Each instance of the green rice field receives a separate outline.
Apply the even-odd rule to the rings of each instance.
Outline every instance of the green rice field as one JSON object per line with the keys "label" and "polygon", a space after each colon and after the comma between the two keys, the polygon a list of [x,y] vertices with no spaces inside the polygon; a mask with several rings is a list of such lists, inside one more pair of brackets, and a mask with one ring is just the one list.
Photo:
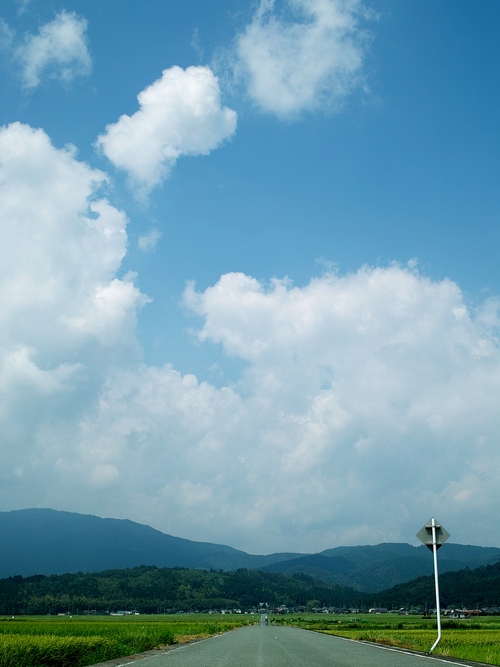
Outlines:
{"label": "green rice field", "polygon": [[[285,624],[352,639],[377,643],[424,652],[428,652],[437,637],[436,619],[391,614],[319,615],[309,615],[303,616],[286,616],[273,619],[276,623]],[[442,638],[433,654],[496,665],[500,665],[500,616],[488,616],[459,621],[442,620]]]}
{"label": "green rice field", "polygon": [[[179,615],[124,616],[0,617],[0,667],[82,667],[168,645],[207,637],[255,622],[259,619],[248,615],[183,614]],[[363,614],[334,616],[323,614],[308,614],[303,616],[295,615],[279,616],[272,619],[274,623],[285,624],[353,639],[378,643],[425,652],[431,647],[437,636],[434,619],[390,614]],[[484,617],[461,621],[448,621],[443,618],[442,639],[434,654],[475,661],[500,666],[500,617]]]}
{"label": "green rice field", "polygon": [[0,667],[82,667],[168,645],[212,636],[255,621],[251,616],[237,615],[185,615],[147,616],[71,616],[57,617],[52,616],[36,617],[0,617]]}

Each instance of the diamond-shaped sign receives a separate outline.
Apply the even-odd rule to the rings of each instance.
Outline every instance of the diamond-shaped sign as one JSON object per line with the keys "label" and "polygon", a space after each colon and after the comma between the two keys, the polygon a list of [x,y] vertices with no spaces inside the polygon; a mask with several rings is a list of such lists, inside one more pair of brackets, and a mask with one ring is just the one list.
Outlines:
{"label": "diamond-shaped sign", "polygon": [[[431,518],[416,535],[421,541],[425,545],[432,551],[433,547],[432,523],[433,519]],[[450,538],[450,534],[434,519],[436,539],[436,549],[438,549]]]}

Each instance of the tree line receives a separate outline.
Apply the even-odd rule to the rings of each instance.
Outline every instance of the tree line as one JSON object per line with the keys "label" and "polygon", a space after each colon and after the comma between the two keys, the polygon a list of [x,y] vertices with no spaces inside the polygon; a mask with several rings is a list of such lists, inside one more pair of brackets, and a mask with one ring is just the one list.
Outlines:
{"label": "tree line", "polygon": [[[285,606],[292,609],[334,608],[338,610],[353,608],[365,610],[371,607],[432,609],[435,603],[434,576],[424,576],[381,592],[366,594],[350,588],[323,582],[304,574],[287,575],[240,568],[234,572],[141,566],[129,569],[118,569],[95,573],[83,573],[56,575],[15,576],[0,580],[0,614],[53,614],[69,612],[75,614],[87,612],[110,613],[120,610],[136,610],[142,613],[158,613],[176,611],[204,611],[212,609],[240,609],[244,611],[259,607],[264,602],[270,609]],[[442,608],[449,606],[471,608],[500,607],[500,563],[471,569],[467,568],[440,576],[440,593]]]}
{"label": "tree line", "polygon": [[[500,608],[500,561],[495,564],[482,566],[474,569],[465,568],[454,572],[449,572],[439,575],[440,601],[443,608],[449,607],[475,609],[477,608],[494,607]],[[406,607],[419,607],[431,609],[435,606],[435,593],[434,576],[420,576],[409,582],[397,585],[387,590],[376,594],[379,605],[389,608]]]}
{"label": "tree line", "polygon": [[271,608],[283,605],[294,608],[312,606],[343,606],[357,602],[361,594],[351,589],[322,582],[306,575],[286,575],[243,569],[234,572],[197,570],[178,568],[159,568],[155,566],[142,566],[129,569],[110,570],[98,573],[82,573],[44,576],[38,575],[27,577],[15,576],[0,580],[0,614],[26,613],[31,614],[81,613],[91,610],[101,613],[122,610],[137,610],[143,613],[155,613],[178,610],[187,611],[200,611],[214,609],[237,609],[246,610],[259,607],[262,602]]}

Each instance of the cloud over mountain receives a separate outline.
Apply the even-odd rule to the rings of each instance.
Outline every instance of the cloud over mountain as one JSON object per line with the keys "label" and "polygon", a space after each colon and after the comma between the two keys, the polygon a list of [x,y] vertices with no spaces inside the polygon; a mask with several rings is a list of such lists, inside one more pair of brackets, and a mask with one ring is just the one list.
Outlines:
{"label": "cloud over mountain", "polygon": [[[499,299],[498,260],[498,100],[492,85],[500,5],[452,11],[434,2],[431,20],[423,20],[420,0],[390,1],[376,40],[367,35],[368,4],[361,0],[262,0],[238,13],[205,3],[86,3],[86,18],[72,12],[77,2],[55,16],[42,0],[6,3],[0,18],[0,49],[3,53],[0,140],[0,369],[2,449],[0,507],[40,506],[133,519],[184,537],[231,544],[249,551],[312,551],[336,545],[410,539],[433,512],[458,541],[469,541],[467,526],[475,525],[478,544],[498,544],[499,391],[500,387]],[[218,79],[208,66],[189,66],[194,51],[227,55],[237,80]],[[236,135],[237,113],[241,107],[241,128],[234,145],[168,177],[181,157],[206,156]],[[364,89],[377,88],[379,104],[349,106],[350,114],[332,116]],[[311,277],[318,256],[349,269]],[[419,256],[425,269],[391,261]],[[46,81],[67,82],[80,75],[80,85],[46,86]],[[135,110],[123,106],[141,90]],[[476,28],[461,39],[473,16]]]}
{"label": "cloud over mountain", "polygon": [[[187,305],[204,320],[197,338],[221,344],[228,355],[244,360],[248,366],[238,386],[247,409],[253,410],[253,454],[244,456],[267,491],[262,513],[281,517],[279,521],[323,529],[332,542],[355,540],[371,497],[379,498],[380,525],[364,526],[375,542],[378,536],[391,534],[390,524],[398,525],[436,502],[451,515],[472,513],[494,490],[499,420],[494,398],[500,388],[500,353],[498,345],[498,299],[487,300],[475,313],[469,310],[457,285],[449,280],[433,281],[412,270],[394,265],[386,268],[366,268],[345,276],[328,274],[300,288],[285,280],[274,280],[267,286],[244,274],[226,274],[215,285],[198,294],[191,285],[184,294]],[[348,521],[344,523],[343,508],[349,503]]]}
{"label": "cloud over mountain", "polygon": [[[16,123],[0,130],[2,249],[0,281],[2,334],[0,382],[6,399],[0,416],[5,445],[2,497],[45,498],[44,504],[79,509],[79,498],[85,498],[86,511],[138,518],[178,535],[186,524],[202,539],[245,545],[251,540],[257,550],[286,549],[296,545],[303,533],[315,550],[344,542],[400,540],[402,525],[418,524],[433,503],[464,522],[488,498],[496,497],[499,417],[495,398],[500,388],[500,352],[498,347],[499,301],[491,298],[472,312],[455,282],[432,280],[407,267],[363,268],[352,274],[327,273],[299,288],[286,278],[265,284],[243,273],[228,273],[201,293],[190,283],[184,292],[184,306],[202,320],[196,338],[218,345],[246,365],[237,382],[219,388],[167,365],[157,367],[141,363],[135,331],[137,312],[147,301],[130,274],[118,275],[126,250],[126,217],[101,195],[107,176],[77,160],[74,148],[56,149],[44,132]],[[365,511],[377,497],[378,513]]]}
{"label": "cloud over mountain", "polygon": [[[215,285],[197,293],[191,285],[184,294],[185,305],[203,319],[198,338],[222,345],[228,354],[244,361],[247,367],[236,384],[218,388],[191,375],[182,376],[170,365],[156,367],[143,365],[109,371],[101,387],[99,402],[82,417],[72,443],[58,463],[60,477],[73,489],[93,488],[91,504],[113,507],[112,495],[125,516],[142,516],[152,523],[169,506],[166,528],[177,535],[187,523],[204,539],[244,544],[251,539],[256,548],[286,549],[304,534],[319,548],[333,544],[403,540],[402,526],[417,525],[430,506],[439,506],[450,518],[465,524],[488,497],[491,504],[496,483],[498,414],[495,401],[500,383],[500,357],[496,335],[498,302],[491,300],[472,314],[455,282],[433,281],[411,269],[394,265],[341,276],[329,273],[300,288],[283,279],[266,285],[244,274],[225,274]],[[372,513],[373,498],[377,498],[377,513]]]}

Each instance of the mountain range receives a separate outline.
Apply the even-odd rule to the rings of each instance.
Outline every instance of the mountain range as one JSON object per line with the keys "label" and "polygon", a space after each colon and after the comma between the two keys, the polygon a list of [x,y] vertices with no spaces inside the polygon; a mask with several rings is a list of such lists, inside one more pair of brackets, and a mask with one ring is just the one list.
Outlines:
{"label": "mountain range", "polygon": [[[425,546],[416,547],[402,543],[387,543],[371,546],[338,547],[314,554],[286,553],[275,553],[268,555],[254,555],[223,545],[189,540],[172,536],[133,521],[104,518],[48,509],[25,509],[0,513],[0,578],[21,575],[97,572],[110,569],[130,568],[142,565],[231,571],[242,568],[254,569],[285,574],[306,574],[327,582],[350,587],[362,592],[376,592],[433,572],[433,556]],[[441,573],[495,563],[500,560],[500,548],[446,543],[439,551],[439,568]]]}

